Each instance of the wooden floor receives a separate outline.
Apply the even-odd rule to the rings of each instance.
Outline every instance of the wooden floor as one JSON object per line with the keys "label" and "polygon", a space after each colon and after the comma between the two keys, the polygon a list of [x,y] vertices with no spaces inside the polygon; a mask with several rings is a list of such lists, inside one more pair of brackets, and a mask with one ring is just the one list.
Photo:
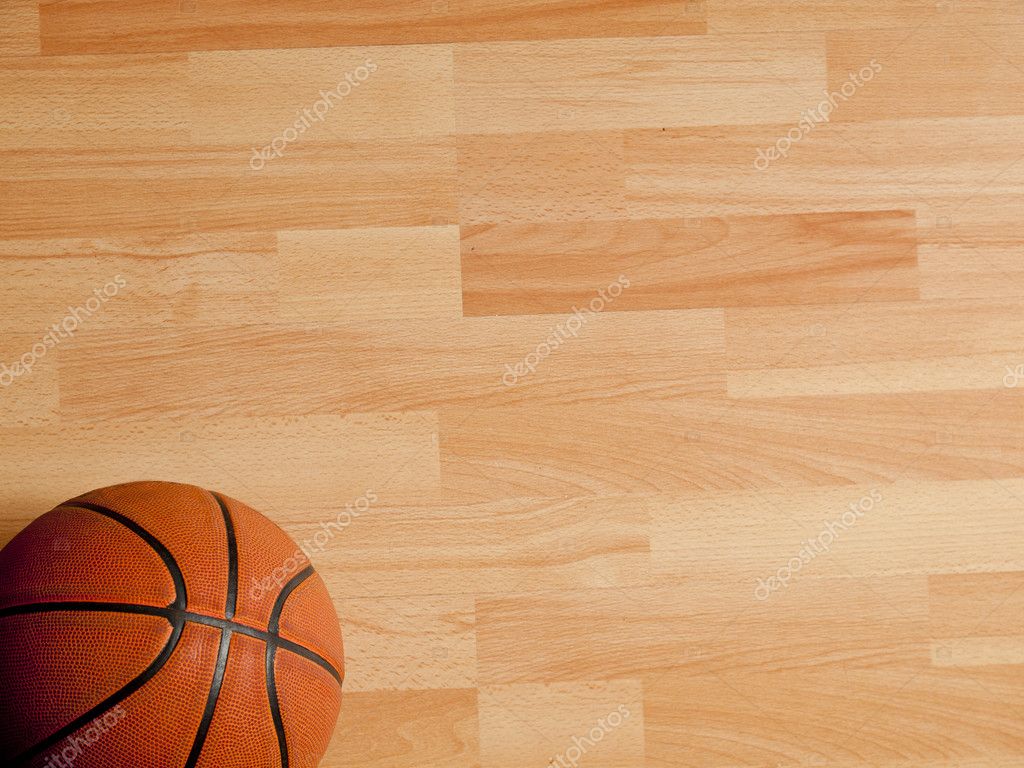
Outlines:
{"label": "wooden floor", "polygon": [[0,32],[0,543],[57,502],[97,486],[137,479],[173,479],[215,488],[259,507],[302,541],[342,514],[346,522],[314,555],[343,616],[348,656],[345,709],[325,767],[375,767],[1020,768],[1024,758],[1024,4],[1003,0],[575,0],[215,0],[3,0]]}

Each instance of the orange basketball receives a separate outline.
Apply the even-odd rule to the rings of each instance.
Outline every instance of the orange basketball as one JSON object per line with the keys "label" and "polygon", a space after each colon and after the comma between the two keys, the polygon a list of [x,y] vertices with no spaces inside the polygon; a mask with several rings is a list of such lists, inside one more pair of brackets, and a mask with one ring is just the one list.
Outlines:
{"label": "orange basketball", "polygon": [[193,486],[159,482],[139,482],[96,490],[60,505],[28,526],[0,552],[0,764],[44,768],[128,768],[151,765],[170,768],[315,768],[326,750],[340,709],[344,659],[339,623],[326,587],[297,545],[271,521],[240,502]]}

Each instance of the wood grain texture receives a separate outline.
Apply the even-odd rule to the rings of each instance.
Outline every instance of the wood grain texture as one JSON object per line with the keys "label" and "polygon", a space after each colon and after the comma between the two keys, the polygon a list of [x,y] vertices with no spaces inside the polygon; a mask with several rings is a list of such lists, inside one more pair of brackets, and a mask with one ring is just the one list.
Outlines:
{"label": "wood grain texture", "polygon": [[921,27],[937,28],[942,26],[961,27],[968,25],[1024,22],[1024,13],[1019,5],[998,0],[979,0],[970,3],[954,2],[934,2],[930,0],[903,0],[898,3],[880,5],[869,0],[779,0],[769,3],[752,0],[704,0],[709,30],[718,34],[810,30],[858,30],[903,29],[906,36]]}
{"label": "wood grain texture", "polygon": [[32,56],[40,53],[40,15],[37,0],[11,0],[0,7],[0,56]]}
{"label": "wood grain texture", "polygon": [[897,302],[874,305],[863,302],[841,314],[820,311],[818,306],[779,309],[733,308],[726,314],[727,347],[732,367],[729,377],[730,393],[736,396],[795,396],[803,394],[877,393],[977,389],[1004,390],[1007,367],[1014,369],[1020,356],[1019,340],[1024,328],[1017,301],[954,299],[937,303],[931,301]]}
{"label": "wood grain texture", "polygon": [[[572,759],[574,747],[581,752],[587,751],[587,764],[602,768],[644,762],[643,701],[641,680],[616,680],[590,683],[497,685],[482,687],[479,695],[481,732],[485,737],[481,744],[481,760],[487,764],[507,768],[515,766],[551,764],[545,761]],[[589,725],[581,739],[577,732],[581,723]],[[599,739],[593,739],[589,732],[602,734]],[[611,723],[620,723],[613,729],[609,728]],[[579,747],[574,744],[574,737],[579,740]],[[620,704],[610,707],[611,700]],[[528,732],[531,738],[522,738]]]}
{"label": "wood grain texture", "polygon": [[[808,580],[763,602],[752,601],[750,582],[715,582],[701,577],[664,587],[567,591],[512,595],[477,600],[477,662],[482,682],[507,683],[634,679],[655,679],[670,670],[697,676],[743,671],[877,669],[904,670],[928,659],[927,582],[924,576],[884,580],[864,579],[849,581]],[[827,599],[842,584],[843,600]],[[762,642],[767,633],[772,642]]]}
{"label": "wood grain texture", "polygon": [[821,303],[836,304],[918,298],[915,222],[912,214],[895,212],[757,217],[670,219],[464,226],[462,233],[462,273],[463,311],[468,315],[560,313],[622,279],[628,282],[619,296],[609,297],[607,310],[619,311],[727,306]]}
{"label": "wood grain texture", "polygon": [[333,766],[362,766],[372,764],[384,764],[398,768],[414,768],[424,765],[453,767],[479,764],[477,689],[442,689],[380,692],[351,692],[346,695],[344,705],[349,715],[340,723],[331,753]]}
{"label": "wood grain texture", "polygon": [[[317,561],[343,585],[346,578],[354,578],[367,593],[380,596],[423,595],[460,595],[470,588],[474,594],[485,595],[525,589],[547,591],[573,587],[582,583],[594,586],[638,586],[650,581],[650,537],[651,501],[636,497],[589,497],[564,500],[538,499],[455,505],[432,498],[417,505],[386,503],[402,490],[395,481],[379,491],[383,500],[346,531],[344,546],[326,548]],[[289,517],[289,529],[300,541],[312,537],[320,530],[319,521]],[[385,552],[380,546],[380,541],[392,542]],[[431,495],[419,492],[420,500]]]}
{"label": "wood grain texture", "polygon": [[[334,228],[364,224],[376,226],[420,226],[449,223],[456,218],[454,140],[448,137],[339,142],[326,146],[299,144],[257,172],[250,165],[253,147],[162,148],[125,153],[95,150],[3,153],[3,163],[10,173],[1,183],[5,236],[16,238],[102,237],[112,235],[186,235],[228,231],[259,231],[271,217],[287,229]],[[46,202],[56,195],[66,202],[60,208],[46,209]]]}
{"label": "wood grain texture", "polygon": [[[713,400],[694,398],[666,403],[583,405],[574,407],[526,406],[470,412],[444,411],[440,417],[442,480],[455,498],[486,499],[522,496],[531,489],[549,495],[666,492],[694,489],[737,489],[785,486],[849,484],[910,478],[977,479],[1014,476],[1024,458],[1016,425],[1024,400],[1021,390],[921,393],[916,401],[900,394]],[[764,450],[766,443],[787,445],[786,456]]]}
{"label": "wood grain texture", "polygon": [[[258,478],[297,478],[316,466],[320,481],[308,476],[303,482],[307,511],[317,522],[374,487],[375,481],[386,482],[393,492],[402,488],[428,491],[439,484],[435,418],[429,414],[409,413],[399,415],[319,416],[304,418],[249,418],[141,419],[108,426],[80,425],[12,426],[3,430],[3,461],[10,484],[5,491],[4,508],[15,510],[54,505],[77,495],[80,486],[94,482],[108,486],[127,474],[139,478],[171,476],[206,487],[216,488],[233,497],[262,497],[253,504],[278,511],[277,518],[294,507],[292,489],[271,493]],[[385,455],[368,451],[340,456],[332,448],[338,441],[380,446]],[[83,449],[94,457],[89,463],[75,460]],[[246,434],[246,451],[235,450],[234,443]],[[387,471],[390,460],[396,461],[403,472]],[[34,489],[31,494],[13,489]]]}
{"label": "wood grain texture", "polygon": [[[278,235],[278,274],[280,278],[279,304],[267,314],[279,314],[282,319],[322,324],[341,323],[347,320],[452,320],[461,317],[461,309],[458,226],[443,227],[373,228],[326,230],[282,231]],[[319,276],[317,280],[309,280],[311,273]]]}
{"label": "wood grain texture", "polygon": [[[333,327],[308,324],[299,327],[278,323],[165,330],[140,328],[131,332],[92,328],[65,343],[59,351],[68,380],[63,396],[69,418],[107,419],[113,402],[136,413],[185,415],[193,411],[269,415],[363,411],[423,410],[442,404],[508,404],[530,399],[543,402],[630,400],[646,392],[669,398],[724,393],[722,311],[696,310],[662,316],[599,314],[578,320],[579,329],[563,319],[556,324],[547,316],[516,317],[498,324],[470,318],[417,323],[415,327],[401,321],[366,320]],[[224,359],[241,338],[254,349],[266,350],[258,367],[246,359]],[[626,376],[613,366],[628,358],[644,368],[644,376]],[[195,381],[195,370],[205,371],[201,380]]]}
{"label": "wood grain texture", "polygon": [[[825,39],[817,33],[743,39],[705,37],[476,44],[458,45],[455,50],[455,81],[460,133],[518,133],[550,131],[760,123],[782,121],[799,112],[826,85]],[[733,55],[737,44],[750,53],[740,60]]]}
{"label": "wood grain texture", "polygon": [[[161,326],[168,323],[187,326],[229,321],[244,312],[265,314],[276,310],[280,294],[276,261],[277,249],[273,232],[219,234],[215,233],[130,237],[0,240],[0,301],[11,311],[0,318],[0,328],[16,330],[28,322],[41,329],[63,322],[70,312],[84,306],[99,290],[103,305],[87,317],[90,327]],[[40,268],[48,273],[46,282],[37,280]],[[122,291],[132,293],[130,301],[117,301],[126,295]],[[110,297],[103,292],[109,286]]]}
{"label": "wood grain texture", "polygon": [[1024,208],[1024,5],[996,0],[511,0],[219,0],[7,0],[0,17],[0,545],[53,504],[102,484],[153,478],[199,483],[252,503],[310,550],[345,626],[347,663],[345,708],[322,768],[1018,768],[1024,761]]}
{"label": "wood grain texture", "polygon": [[641,37],[703,34],[706,30],[704,3],[699,0],[640,0],[605,2],[598,0],[521,0],[513,4],[496,0],[397,0],[384,7],[370,1],[318,3],[313,0],[293,0],[255,7],[245,0],[226,0],[213,5],[187,0],[145,0],[133,4],[102,0],[67,0],[42,6],[42,44],[46,54],[100,53],[271,48],[298,48],[353,45],[398,45],[462,41],[556,39],[571,37]]}
{"label": "wood grain texture", "polygon": [[1020,26],[976,26],[951,24],[941,26],[925,25],[909,37],[900,29],[828,33],[829,89],[839,89],[873,60],[877,61],[880,72],[862,85],[837,114],[837,120],[849,120],[927,117],[961,117],[1020,114],[1024,105],[1021,96],[1024,79],[1023,59],[1016,47]]}

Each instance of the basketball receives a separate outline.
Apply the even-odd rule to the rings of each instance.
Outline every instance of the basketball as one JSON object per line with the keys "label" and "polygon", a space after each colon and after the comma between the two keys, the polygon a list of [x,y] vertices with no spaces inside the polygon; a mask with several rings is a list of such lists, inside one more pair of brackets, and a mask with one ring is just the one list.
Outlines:
{"label": "basketball", "polygon": [[344,658],[339,621],[326,587],[296,543],[269,519],[237,500],[190,485],[140,481],[94,491],[61,504],[26,527],[0,553],[0,763],[37,768],[121,768],[145,765],[173,768],[314,768],[325,753],[340,710]]}

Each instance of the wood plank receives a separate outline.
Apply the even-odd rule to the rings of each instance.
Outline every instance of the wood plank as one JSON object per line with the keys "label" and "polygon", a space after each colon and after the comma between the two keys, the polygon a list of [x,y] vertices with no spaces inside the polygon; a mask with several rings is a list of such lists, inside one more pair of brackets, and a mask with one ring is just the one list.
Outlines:
{"label": "wood plank", "polygon": [[929,607],[933,635],[940,639],[1020,637],[1020,617],[1024,608],[1024,572],[1016,569],[998,573],[950,573],[933,575],[928,579]]}
{"label": "wood plank", "polygon": [[[1024,98],[1021,87],[1024,82],[1024,58],[1020,58],[1019,43],[1024,17],[1018,16],[1016,25],[977,27],[966,24],[926,25],[913,30],[895,29],[850,32],[843,30],[828,33],[828,86],[830,91],[840,93],[841,106],[835,111],[837,121],[905,119],[925,117],[965,117],[1024,114]],[[858,73],[863,72],[864,86],[856,87]],[[877,73],[870,73],[872,60],[877,62]]]}
{"label": "wood plank", "polygon": [[[462,44],[455,47],[455,92],[458,130],[463,133],[511,133],[765,123],[789,119],[818,98],[826,83],[824,37],[813,33],[728,39],[715,37],[660,38],[509,43]],[[747,53],[742,59],[735,56],[737,45]]]}
{"label": "wood plank", "polygon": [[[112,413],[153,415],[211,413],[270,415],[408,410],[441,403],[488,405],[513,403],[528,398],[541,402],[635,399],[650,391],[680,398],[724,392],[723,341],[720,310],[693,310],[659,316],[601,313],[555,319],[546,316],[425,322],[413,327],[401,321],[369,321],[334,327],[292,327],[262,324],[170,329],[99,329],[67,346],[61,373],[62,408],[69,419],[108,419]],[[627,358],[638,373],[627,375],[615,366]],[[581,379],[565,373],[587,371]]]}
{"label": "wood plank", "polygon": [[[1020,192],[1024,166],[1016,162],[1021,154],[1010,147],[1006,139],[1019,133],[1024,122],[1019,117],[883,120],[871,122],[819,124],[790,146],[786,156],[770,161],[761,157],[797,126],[798,116],[791,123],[750,127],[629,131],[624,136],[624,158],[627,166],[628,218],[688,217],[858,210],[916,210],[919,226],[944,227],[953,234],[999,236],[1017,233],[1024,200]],[[603,219],[612,215],[596,212]]]}
{"label": "wood plank", "polygon": [[843,309],[824,306],[779,309],[730,309],[727,313],[727,334],[730,360],[729,391],[733,397],[766,397],[972,389],[989,390],[1005,388],[1004,378],[1021,363],[1020,339],[1024,329],[1018,301],[966,300],[875,304],[863,303]]}
{"label": "wood plank", "polygon": [[[807,581],[778,598],[784,609],[753,600],[747,584],[712,581],[696,576],[684,583],[669,587],[572,591],[506,595],[476,601],[478,671],[481,685],[636,679],[656,679],[671,668],[687,675],[730,674],[743,671],[887,669],[895,677],[920,666],[928,660],[927,613],[922,603],[926,587],[924,577],[876,581],[857,579]],[[829,599],[841,582],[845,600]]]}
{"label": "wood plank", "polygon": [[962,27],[967,24],[1024,23],[1024,11],[1019,6],[995,0],[979,0],[969,3],[926,0],[909,0],[883,5],[867,0],[777,0],[769,4],[756,0],[705,0],[709,31],[714,34],[726,34],[815,30],[873,30],[900,28],[908,35],[920,28],[927,29],[946,25]]}
{"label": "wood plank", "polygon": [[398,321],[450,319],[460,318],[462,312],[461,279],[459,263],[459,229],[453,226],[435,227],[284,231],[278,233],[278,266],[281,282],[277,315],[290,321],[314,322],[321,324],[378,319]]}
{"label": "wood plank", "polygon": [[[278,288],[275,237],[266,233],[208,234],[122,238],[72,238],[45,240],[0,240],[0,301],[12,311],[0,318],[0,330],[35,325],[42,329],[64,321],[70,310],[79,310],[68,323],[73,335],[81,327],[132,327],[177,324],[185,325],[227,321],[244,313],[264,315],[275,311]],[[94,312],[86,305],[97,293],[102,303]],[[37,270],[45,270],[48,277],[44,284],[37,279]]]}
{"label": "wood plank", "polygon": [[681,399],[675,401],[553,407],[526,406],[480,410],[444,410],[440,417],[442,482],[452,500],[492,500],[522,497],[721,490],[880,483],[901,478],[916,480],[960,480],[1019,477],[1024,467],[1016,426],[1022,408],[1022,389],[1000,391],[920,393],[913,399],[895,395],[732,400]]}
{"label": "wood plank", "polygon": [[643,692],[640,680],[616,680],[611,682],[501,685],[483,687],[479,693],[481,744],[481,763],[491,768],[517,768],[521,766],[581,762],[596,768],[615,768],[619,765],[644,765]]}
{"label": "wood plank", "polygon": [[152,56],[90,57],[54,58],[31,56],[0,59],[0,114],[18,116],[17,121],[0,121],[0,143],[5,153],[17,149],[38,149],[42,150],[101,147],[107,150],[158,146],[162,144],[185,144],[190,140],[187,118],[187,56],[163,54]]}
{"label": "wood plank", "polygon": [[[582,589],[589,587],[645,585],[650,580],[648,500],[638,497],[626,497],[559,500],[521,499],[497,503],[455,506],[421,501],[416,505],[392,503],[394,492],[387,483],[375,492],[381,499],[361,515],[355,507],[351,516],[345,515],[344,545],[327,547],[316,555],[317,567],[342,579],[349,575],[373,595],[437,595],[492,594],[528,588],[534,590]],[[312,540],[321,529],[321,520],[289,518],[288,530],[297,541]]]}
{"label": "wood plank", "polygon": [[[258,418],[153,419],[118,422],[113,416],[99,425],[46,425],[36,428],[8,428],[0,431],[0,458],[6,479],[0,501],[12,514],[38,515],[90,489],[133,480],[160,479],[186,482],[218,490],[248,503],[284,524],[296,518],[334,519],[343,501],[355,501],[365,490],[386,483],[391,492],[435,487],[438,477],[435,421],[427,414],[367,416],[322,416],[284,419]],[[81,461],[81,451],[88,450],[90,461]]]}
{"label": "wood plank", "polygon": [[33,56],[40,54],[40,14],[37,0],[9,0],[0,7],[0,56]]}
{"label": "wood plank", "polygon": [[773,161],[765,154],[799,127],[796,113],[791,124],[525,134],[459,137],[460,214],[463,224],[624,219],[702,218],[861,211],[915,210],[919,227],[948,242],[955,238],[1024,239],[1020,223],[1024,200],[1020,192],[1024,169],[1008,142],[1023,128],[1020,117],[953,118],[818,124]]}
{"label": "wood plank", "polygon": [[[910,482],[830,488],[682,494],[648,501],[651,517],[651,564],[655,578],[679,581],[700,572],[714,578],[744,578],[755,599],[768,600],[808,579],[956,573],[975,571],[998,572],[1024,570],[1024,523],[1020,515],[1024,490],[1024,482],[1018,479],[994,481],[988,479],[956,482]],[[962,528],[960,520],[972,519],[971,528]],[[785,582],[777,576],[782,569]]]}
{"label": "wood plank", "polygon": [[814,303],[834,304],[918,298],[914,214],[895,211],[784,216],[498,224],[464,227],[461,237],[464,313],[476,316],[565,311],[566,307],[591,301],[596,292],[625,279],[629,286],[606,305],[612,311]]}
{"label": "wood plank", "polygon": [[336,142],[448,135],[454,128],[452,54],[450,46],[400,46],[387,48],[373,47],[349,47],[191,53],[188,57],[189,119],[192,141],[201,145],[239,145],[250,161],[250,149],[272,145],[286,155],[298,144],[331,144]]}
{"label": "wood plank", "polygon": [[476,641],[473,599],[466,597],[387,597],[365,596],[358,581],[348,577],[343,580],[329,576],[328,583],[334,594],[345,596],[335,600],[339,613],[348,629],[345,639],[346,653],[361,660],[358,666],[346,668],[345,688],[352,692],[381,691],[406,691],[424,689],[463,689],[476,684]]}
{"label": "wood plank", "polygon": [[721,675],[694,677],[676,673],[655,678],[645,688],[644,704],[648,765],[655,766],[816,765],[859,766],[864,765],[993,768],[1009,768],[1017,757],[1013,745],[1022,735],[1019,699],[1023,682],[1018,670],[1004,669],[978,676],[917,667],[904,670],[840,669]]}
{"label": "wood plank", "polygon": [[[929,606],[935,639],[932,644],[932,662],[935,667],[962,669],[971,675],[985,675],[1006,669],[1015,672],[1019,680],[1024,664],[1024,635],[1020,628],[1020,618],[1024,604],[1024,574],[1018,569],[1009,568],[999,573],[958,573],[936,574],[929,579]],[[1017,492],[1017,488],[1009,487],[1009,491]]]}
{"label": "wood plank", "polygon": [[582,143],[578,135],[570,133],[523,134],[458,137],[458,183],[459,219],[464,224],[518,221],[549,221],[612,218],[625,214],[625,172],[622,135],[615,132],[588,135]]}
{"label": "wood plank", "polygon": [[346,693],[343,706],[346,714],[340,721],[332,746],[321,764],[326,768],[347,768],[370,765],[387,765],[393,768],[416,768],[425,764],[442,768],[468,768],[479,764],[477,705],[477,690],[472,689],[354,692]]}
{"label": "wood plank", "polygon": [[971,241],[922,245],[919,250],[919,269],[922,299],[984,299],[1017,298],[1024,295],[1024,266],[1019,257],[1019,247],[1011,242],[1001,243],[976,242]]}
{"label": "wood plank", "polygon": [[14,153],[0,152],[0,163],[8,170],[0,184],[3,216],[0,234],[4,238],[62,238],[137,235],[155,236],[230,231],[252,232],[266,227],[268,220],[281,229],[335,229],[348,226],[418,226],[444,224],[455,219],[455,146],[449,138],[393,139],[315,146],[299,143],[257,172],[250,167],[252,147],[169,148],[114,155],[103,151]]}
{"label": "wood plank", "polygon": [[938,667],[956,667],[974,669],[979,667],[1024,666],[1024,635],[1017,636],[975,637],[935,640],[932,645],[933,664]]}
{"label": "wood plank", "polygon": [[[58,347],[62,340],[59,334],[51,336],[52,329],[40,323],[34,330],[18,330],[0,335],[0,407],[0,427],[39,427],[59,421],[59,396],[57,363]],[[27,329],[33,326],[27,323],[20,327]]]}
{"label": "wood plank", "polygon": [[310,0],[283,0],[254,14],[252,4],[239,0],[223,0],[212,7],[178,0],[142,0],[132,4],[112,3],[108,0],[80,0],[43,5],[42,21],[44,53],[102,53],[271,48],[303,48],[350,45],[400,45],[462,41],[524,39],[550,39],[566,37],[639,37],[704,34],[705,28],[703,4],[694,0],[634,0],[628,3],[606,3],[595,0],[518,0],[512,4],[495,0],[469,0],[433,2],[402,0],[385,5],[363,2],[334,3],[327,7]]}

